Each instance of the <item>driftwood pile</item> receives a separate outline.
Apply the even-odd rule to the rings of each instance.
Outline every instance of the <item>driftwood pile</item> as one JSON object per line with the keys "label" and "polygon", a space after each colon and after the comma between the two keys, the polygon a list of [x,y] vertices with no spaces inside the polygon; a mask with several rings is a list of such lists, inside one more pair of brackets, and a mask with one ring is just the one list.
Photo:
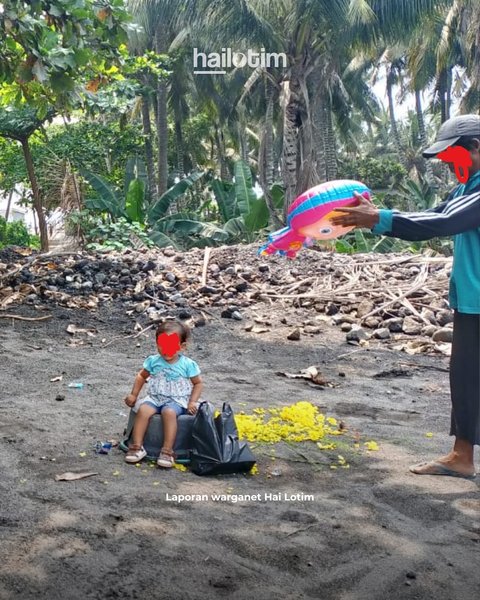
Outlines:
{"label": "driftwood pile", "polygon": [[[277,257],[258,257],[256,245],[200,249],[180,253],[171,248],[154,251],[127,251],[123,253],[24,256],[11,249],[0,251],[0,317],[19,304],[31,305],[42,310],[53,305],[94,310],[103,305],[117,301],[142,326],[170,314],[202,324],[207,315],[239,321],[247,331],[262,333],[275,321],[290,328],[286,335],[291,341],[321,333],[327,319],[342,329],[350,343],[361,344],[370,338],[393,341],[409,353],[434,349],[447,352],[451,338],[452,314],[448,307],[447,297],[451,258],[423,255],[368,254],[351,256],[311,250],[302,252],[295,261]],[[258,318],[258,310],[268,317]]]}

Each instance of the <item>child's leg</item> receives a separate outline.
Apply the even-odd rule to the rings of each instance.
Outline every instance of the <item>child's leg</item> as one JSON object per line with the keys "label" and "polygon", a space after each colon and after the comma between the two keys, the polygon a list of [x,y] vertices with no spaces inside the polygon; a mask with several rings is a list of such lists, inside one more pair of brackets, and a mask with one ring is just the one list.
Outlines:
{"label": "child's leg", "polygon": [[158,412],[158,409],[147,403],[143,403],[140,407],[136,415],[133,428],[132,435],[132,444],[135,446],[142,446],[146,431],[148,427],[149,421],[152,416]]}
{"label": "child's leg", "polygon": [[177,432],[177,419],[179,415],[186,413],[185,409],[175,402],[170,402],[163,406],[161,412],[164,438],[163,445],[159,456],[157,460],[157,465],[166,468],[174,466],[174,455],[173,448]]}
{"label": "child's leg", "polygon": [[163,428],[164,437],[163,448],[167,450],[173,450],[174,445],[177,431],[177,412],[172,408],[164,407],[161,413]]}

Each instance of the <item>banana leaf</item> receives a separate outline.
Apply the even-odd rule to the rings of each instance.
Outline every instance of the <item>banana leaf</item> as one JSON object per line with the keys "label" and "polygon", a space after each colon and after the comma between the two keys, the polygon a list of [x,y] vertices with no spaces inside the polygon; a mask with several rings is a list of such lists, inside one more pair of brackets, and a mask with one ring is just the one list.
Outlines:
{"label": "banana leaf", "polygon": [[136,179],[140,180],[144,186],[144,190],[146,191],[148,187],[148,181],[145,162],[137,157],[130,157],[127,161],[125,170],[124,189],[126,195],[130,187],[131,182]]}
{"label": "banana leaf", "polygon": [[148,221],[153,224],[159,219],[167,215],[171,203],[181,196],[201,178],[205,176],[205,172],[196,171],[187,177],[174,185],[165,192],[157,201],[153,203],[148,212]]}
{"label": "banana leaf", "polygon": [[216,179],[212,181],[211,185],[215,198],[217,204],[224,223],[228,222],[231,219],[240,216],[235,196],[235,187],[229,183]]}
{"label": "banana leaf", "polygon": [[154,242],[158,247],[163,247],[172,246],[176,249],[178,249],[178,246],[174,240],[161,231],[155,230],[151,230],[148,235]]}
{"label": "banana leaf", "polygon": [[102,177],[80,167],[79,171],[82,177],[87,180],[98,196],[94,198],[90,198],[86,199],[85,204],[88,208],[94,209],[103,212],[108,212],[113,218],[118,218],[126,215],[124,208],[124,203],[125,199],[105,180]]}
{"label": "banana leaf", "polygon": [[283,210],[284,204],[285,194],[284,189],[282,185],[278,183],[275,183],[271,186],[270,191],[275,209]]}
{"label": "banana leaf", "polygon": [[250,205],[250,209],[248,214],[243,216],[246,229],[251,233],[256,232],[268,225],[269,217],[269,213],[268,208],[264,199],[260,198],[261,199],[255,199]]}
{"label": "banana leaf", "polygon": [[129,221],[143,223],[144,221],[144,210],[145,188],[144,182],[137,178],[131,180],[126,194],[125,207],[125,211]]}
{"label": "banana leaf", "polygon": [[258,199],[252,185],[252,175],[250,169],[247,164],[240,160],[235,162],[234,166],[235,184],[235,193],[238,209],[241,215],[245,216],[250,213],[252,205]]}

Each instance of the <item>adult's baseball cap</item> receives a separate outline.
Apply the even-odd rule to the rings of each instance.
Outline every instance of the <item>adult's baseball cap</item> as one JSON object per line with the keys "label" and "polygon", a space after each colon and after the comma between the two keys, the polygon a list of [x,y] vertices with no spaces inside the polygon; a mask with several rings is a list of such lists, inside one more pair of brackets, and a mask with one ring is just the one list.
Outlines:
{"label": "adult's baseball cap", "polygon": [[471,136],[480,138],[480,115],[468,114],[470,115],[463,115],[449,119],[442,124],[437,134],[437,141],[428,148],[421,152],[425,158],[431,158],[454,144],[463,136]]}

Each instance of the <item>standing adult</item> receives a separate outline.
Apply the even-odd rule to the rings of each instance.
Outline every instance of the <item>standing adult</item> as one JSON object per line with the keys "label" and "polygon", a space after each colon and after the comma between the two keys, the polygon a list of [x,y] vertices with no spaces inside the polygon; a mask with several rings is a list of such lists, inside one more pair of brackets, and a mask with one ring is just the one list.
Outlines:
{"label": "standing adult", "polygon": [[[463,115],[448,120],[442,124],[437,135],[437,141],[423,152],[423,157],[432,158],[450,148],[447,154],[450,169],[458,175],[464,169],[462,179],[467,180],[454,188],[445,201],[434,208],[415,213],[403,213],[393,210],[379,210],[362,196],[358,195],[359,207],[341,209],[344,214],[331,219],[334,225],[366,227],[374,233],[412,241],[427,240],[435,237],[454,236],[454,249],[453,266],[450,280],[449,301],[454,313],[452,349],[450,367],[450,383],[452,410],[450,435],[455,437],[453,448],[448,454],[430,462],[421,463],[409,468],[412,472],[421,475],[445,475],[469,478],[475,478],[474,455],[474,445],[480,445],[480,115]],[[460,166],[458,158],[467,160]]]}

